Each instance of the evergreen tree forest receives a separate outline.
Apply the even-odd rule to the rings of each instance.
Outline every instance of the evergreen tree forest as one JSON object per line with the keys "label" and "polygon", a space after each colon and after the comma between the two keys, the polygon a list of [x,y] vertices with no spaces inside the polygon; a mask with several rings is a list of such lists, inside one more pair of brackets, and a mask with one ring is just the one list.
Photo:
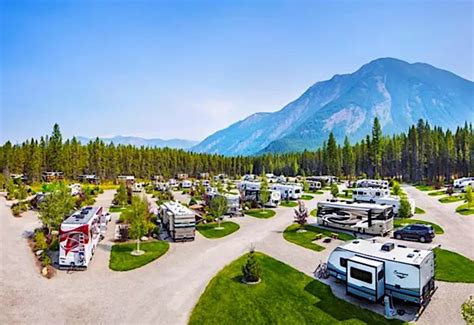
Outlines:
{"label": "evergreen tree forest", "polygon": [[98,138],[83,145],[75,138],[64,140],[57,124],[53,128],[51,135],[28,140],[20,144],[13,144],[8,141],[0,147],[0,167],[6,177],[11,173],[27,175],[29,181],[40,181],[42,172],[49,171],[59,171],[64,173],[66,178],[74,179],[83,174],[96,174],[102,181],[115,180],[118,175],[133,175],[138,178],[148,179],[155,174],[173,178],[178,172],[196,176],[200,173],[207,172],[213,174],[225,173],[231,176],[236,176],[251,173],[259,175],[264,171],[288,176],[303,175],[333,175],[350,178],[363,176],[373,178],[395,178],[408,182],[440,182],[463,176],[472,176],[474,169],[474,138],[472,125],[467,123],[453,131],[431,126],[422,120],[409,128],[408,132],[390,136],[383,136],[379,121],[375,118],[371,135],[356,143],[351,143],[348,137],[339,145],[332,132],[322,147],[314,151],[306,151],[298,153],[268,154],[249,156],[226,157],[221,155],[196,153],[166,148],[135,147],[130,145],[106,144]]}

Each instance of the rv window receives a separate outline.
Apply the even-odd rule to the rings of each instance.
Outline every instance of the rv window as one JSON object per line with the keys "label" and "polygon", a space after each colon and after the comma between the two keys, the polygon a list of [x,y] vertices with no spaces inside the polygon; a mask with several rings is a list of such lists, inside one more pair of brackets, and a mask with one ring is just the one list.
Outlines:
{"label": "rv window", "polygon": [[350,275],[351,277],[358,280],[371,284],[372,282],[372,274],[369,272],[359,269],[352,267],[351,266]]}
{"label": "rv window", "polygon": [[347,265],[347,259],[345,258],[340,258],[340,266],[342,267],[346,267]]}
{"label": "rv window", "polygon": [[378,280],[382,280],[384,277],[384,271],[382,270],[380,270],[378,274]]}
{"label": "rv window", "polygon": [[376,196],[380,196],[380,192],[376,192]]}

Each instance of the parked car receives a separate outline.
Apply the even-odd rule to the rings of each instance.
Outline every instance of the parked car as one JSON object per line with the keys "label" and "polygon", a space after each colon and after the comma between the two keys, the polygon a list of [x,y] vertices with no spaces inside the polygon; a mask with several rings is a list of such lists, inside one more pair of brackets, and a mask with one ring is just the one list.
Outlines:
{"label": "parked car", "polygon": [[427,242],[431,242],[434,237],[435,237],[435,233],[431,225],[417,224],[411,224],[413,225],[408,225],[400,229],[394,230],[394,238],[401,240],[416,240],[422,242],[422,243]]}

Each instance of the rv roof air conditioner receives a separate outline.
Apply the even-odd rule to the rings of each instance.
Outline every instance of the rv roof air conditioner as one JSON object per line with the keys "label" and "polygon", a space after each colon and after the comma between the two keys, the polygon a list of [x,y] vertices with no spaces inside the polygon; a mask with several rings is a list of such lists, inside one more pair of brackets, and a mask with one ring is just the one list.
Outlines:
{"label": "rv roof air conditioner", "polygon": [[386,243],[382,245],[381,250],[389,252],[387,251],[389,251],[393,250],[395,246],[395,244],[393,243]]}

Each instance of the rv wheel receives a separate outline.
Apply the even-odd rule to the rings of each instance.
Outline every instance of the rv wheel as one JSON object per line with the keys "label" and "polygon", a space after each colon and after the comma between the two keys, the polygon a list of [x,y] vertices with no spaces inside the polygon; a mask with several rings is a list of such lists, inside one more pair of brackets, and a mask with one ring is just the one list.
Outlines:
{"label": "rv wheel", "polygon": [[420,242],[424,243],[426,240],[424,236],[422,236],[419,238]]}

